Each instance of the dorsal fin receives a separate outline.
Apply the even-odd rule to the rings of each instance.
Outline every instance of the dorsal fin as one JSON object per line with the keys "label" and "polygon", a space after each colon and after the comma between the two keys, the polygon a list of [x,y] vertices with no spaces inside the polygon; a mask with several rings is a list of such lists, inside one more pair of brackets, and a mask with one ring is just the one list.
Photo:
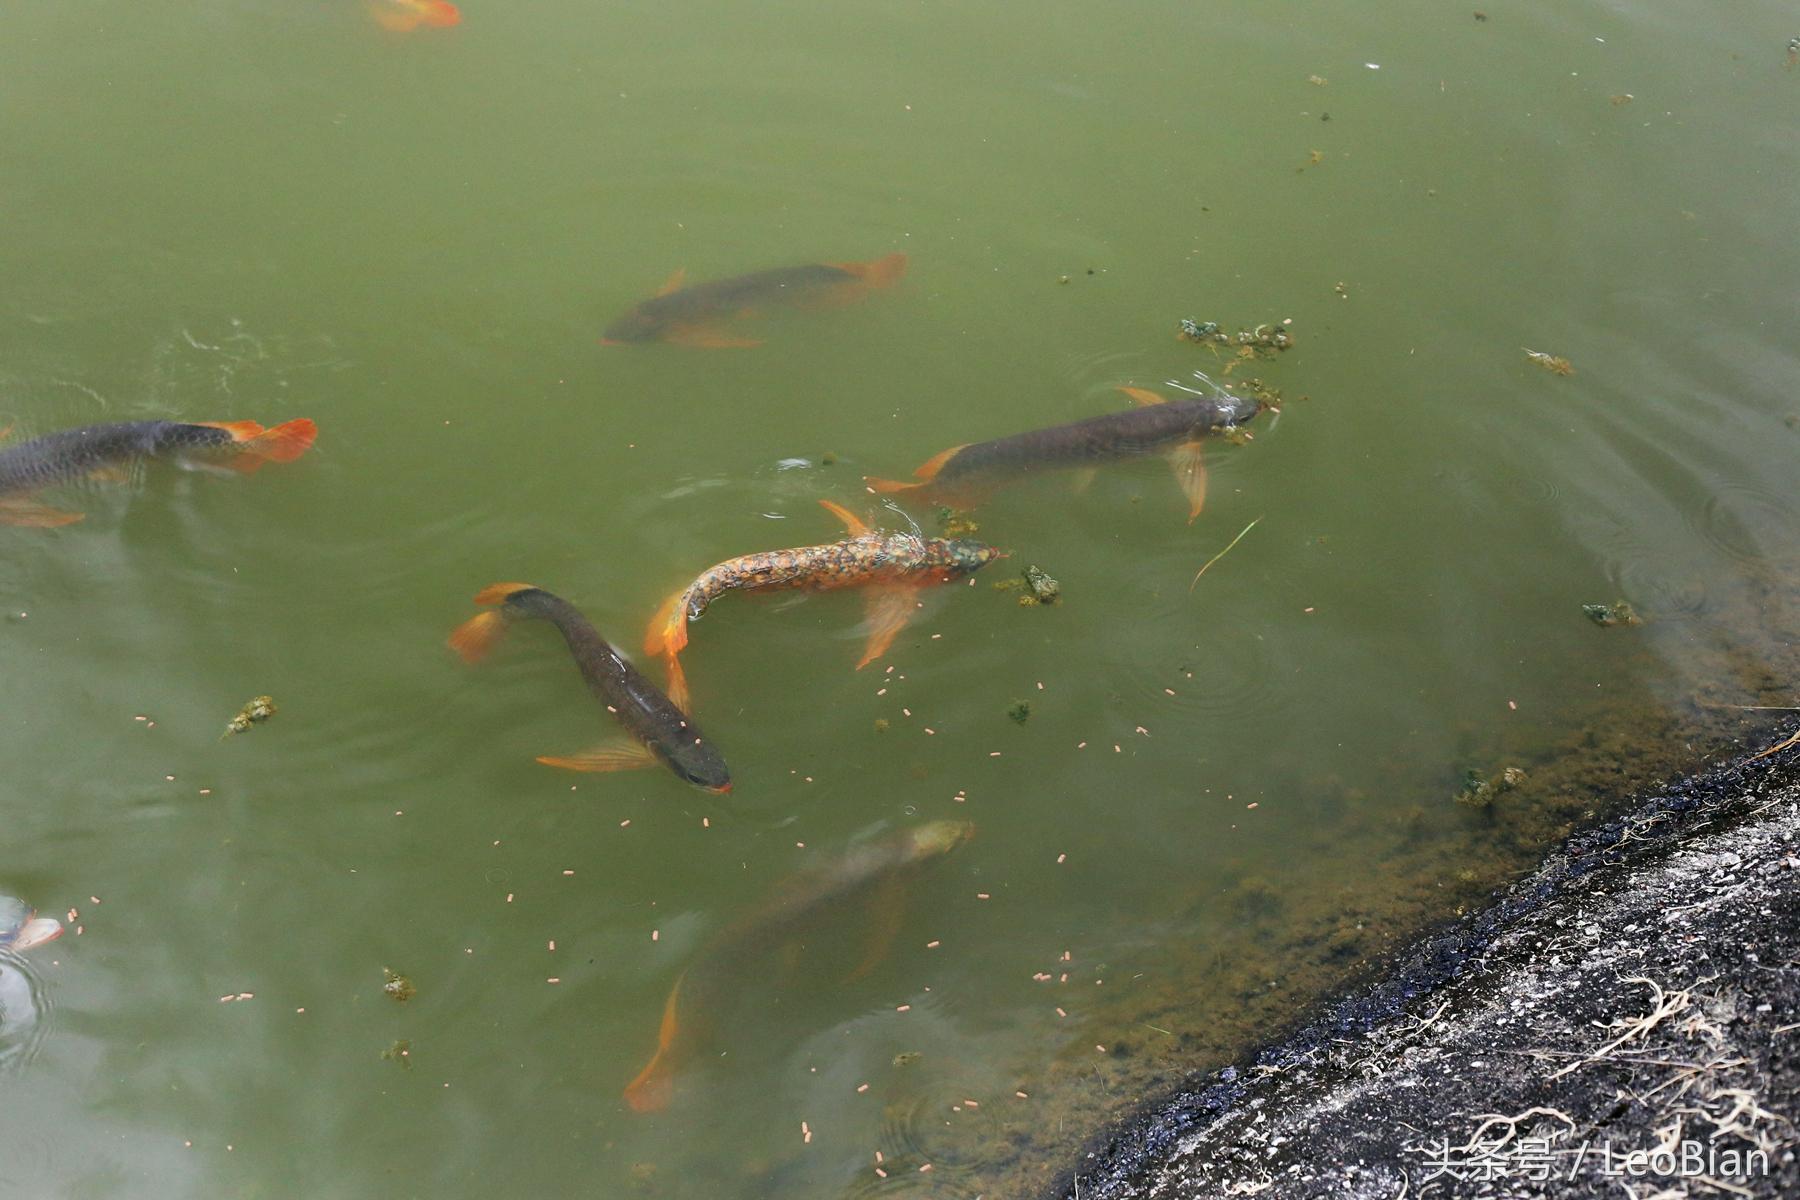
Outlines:
{"label": "dorsal fin", "polygon": [[670,294],[680,289],[684,282],[686,271],[685,267],[680,267],[673,272],[655,293],[658,297]]}
{"label": "dorsal fin", "polygon": [[818,502],[841,521],[845,526],[851,537],[861,537],[870,533],[871,529],[866,523],[843,507],[831,501],[822,499]]}
{"label": "dorsal fin", "polygon": [[1137,406],[1148,406],[1167,403],[1166,399],[1153,391],[1134,387],[1120,387],[1116,389],[1129,397]]}

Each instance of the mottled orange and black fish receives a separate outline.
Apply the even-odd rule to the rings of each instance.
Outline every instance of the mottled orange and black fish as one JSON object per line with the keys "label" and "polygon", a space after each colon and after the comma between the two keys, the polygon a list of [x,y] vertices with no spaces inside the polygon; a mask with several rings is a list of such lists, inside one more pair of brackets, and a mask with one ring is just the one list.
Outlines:
{"label": "mottled orange and black fish", "polygon": [[1039,471],[1091,468],[1114,462],[1167,453],[1190,508],[1190,522],[1203,510],[1207,474],[1202,458],[1203,438],[1247,424],[1261,410],[1258,401],[1227,395],[1212,397],[1186,396],[1170,400],[1143,388],[1121,388],[1139,407],[1057,426],[949,448],[934,456],[915,471],[918,482],[908,483],[870,477],[865,480],[872,492],[910,494],[936,502],[964,505],[972,503],[998,482]]}
{"label": "mottled orange and black fish", "polygon": [[820,263],[766,270],[726,279],[683,286],[685,271],[677,271],[654,297],[644,301],[606,328],[601,339],[604,346],[664,342],[707,348],[750,347],[761,342],[728,333],[720,327],[725,321],[748,316],[769,305],[842,302],[895,282],[906,270],[906,255],[894,253],[870,262]]}
{"label": "mottled orange and black fish", "polygon": [[41,489],[89,478],[122,478],[126,469],[143,459],[172,458],[192,464],[218,459],[232,469],[248,474],[268,461],[289,462],[304,453],[314,442],[317,427],[308,419],[296,419],[268,429],[255,421],[211,422],[138,421],[95,425],[50,434],[0,451],[0,523],[25,526],[55,527],[83,520],[85,514],[62,511],[36,503],[32,496]]}
{"label": "mottled orange and black fish", "polygon": [[665,1004],[653,1058],[625,1089],[624,1099],[638,1113],[664,1109],[672,1098],[675,1073],[706,1040],[708,1028],[743,981],[744,973],[782,944],[872,893],[879,901],[877,916],[881,923],[863,967],[872,966],[899,928],[902,915],[900,889],[920,869],[970,840],[975,828],[968,822],[941,820],[920,825],[858,847],[824,868],[792,879],[761,906],[713,936],[677,980]]}
{"label": "mottled orange and black fish", "polygon": [[844,523],[851,537],[836,543],[755,553],[730,559],[710,567],[663,604],[646,633],[645,652],[664,655],[672,678],[679,678],[678,654],[688,642],[687,622],[700,618],[712,601],[727,591],[806,590],[821,591],[852,587],[868,587],[871,633],[858,669],[882,655],[918,608],[916,589],[968,576],[1002,554],[992,547],[967,539],[951,540],[875,530],[836,503],[819,502]]}
{"label": "mottled orange and black fish", "polygon": [[567,757],[540,756],[539,763],[577,771],[610,771],[664,764],[686,781],[719,793],[730,791],[731,779],[723,757],[686,714],[687,699],[678,677],[672,678],[669,695],[657,688],[616,651],[571,603],[549,592],[524,583],[496,583],[476,594],[476,604],[500,606],[471,618],[452,633],[448,642],[467,662],[479,661],[512,620],[544,619],[561,633],[585,682],[596,697],[637,742]]}
{"label": "mottled orange and black fish", "polygon": [[457,7],[448,0],[370,0],[370,13],[374,20],[384,28],[394,32],[410,32],[423,28],[445,28],[460,24],[461,14]]}

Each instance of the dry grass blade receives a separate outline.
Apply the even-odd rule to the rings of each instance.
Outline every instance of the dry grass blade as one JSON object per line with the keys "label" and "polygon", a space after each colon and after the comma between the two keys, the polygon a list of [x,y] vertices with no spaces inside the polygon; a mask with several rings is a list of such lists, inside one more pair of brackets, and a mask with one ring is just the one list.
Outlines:
{"label": "dry grass blade", "polygon": [[1206,571],[1227,553],[1262,519],[1260,515],[1247,524],[1229,543],[1202,566],[1191,581],[1189,590],[1191,594],[1199,579]]}

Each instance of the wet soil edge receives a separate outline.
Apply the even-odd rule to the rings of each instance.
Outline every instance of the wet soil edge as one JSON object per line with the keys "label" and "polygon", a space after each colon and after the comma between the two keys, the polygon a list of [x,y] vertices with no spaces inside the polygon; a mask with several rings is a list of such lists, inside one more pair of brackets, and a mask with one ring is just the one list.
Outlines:
{"label": "wet soil edge", "polygon": [[[1347,1062],[1338,1049],[1403,1025],[1412,1029],[1457,988],[1510,965],[1530,969],[1530,962],[1507,963],[1506,955],[1530,957],[1529,941],[1495,951],[1497,941],[1555,903],[1568,908],[1556,916],[1565,923],[1580,920],[1583,903],[1603,907],[1608,895],[1629,892],[1633,876],[1649,872],[1696,840],[1754,825],[1783,792],[1790,815],[1800,788],[1800,749],[1791,748],[1763,759],[1740,758],[1658,789],[1621,816],[1571,836],[1526,877],[1496,894],[1491,904],[1416,942],[1375,980],[1323,1006],[1280,1039],[1239,1064],[1189,1080],[1095,1138],[1042,1195],[1048,1200],[1093,1200],[1114,1200],[1164,1194],[1170,1164],[1239,1115],[1294,1101],[1289,1070],[1305,1067],[1307,1106],[1316,1112],[1328,1108],[1331,1088],[1348,1094],[1366,1085],[1367,1064]],[[1331,1157],[1330,1130],[1307,1130],[1318,1139],[1310,1154]],[[1209,1194],[1205,1183],[1195,1178],[1177,1193],[1186,1197]],[[1741,934],[1722,923],[1698,936],[1719,938]],[[1792,1018],[1792,1011],[1764,1016],[1770,1027]],[[1333,1184],[1333,1194],[1343,1195],[1344,1179]],[[1788,1090],[1796,1064],[1786,1064]]]}

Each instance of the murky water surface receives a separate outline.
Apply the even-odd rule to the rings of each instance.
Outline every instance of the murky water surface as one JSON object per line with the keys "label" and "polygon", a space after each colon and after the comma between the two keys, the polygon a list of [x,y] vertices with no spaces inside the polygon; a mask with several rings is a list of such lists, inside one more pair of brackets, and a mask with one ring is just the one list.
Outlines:
{"label": "murky water surface", "polygon": [[[0,528],[0,755],[9,766],[0,889],[69,919],[70,935],[7,965],[5,1079],[0,1194],[81,1196],[1012,1196],[1129,1099],[1101,1070],[1128,1051],[1152,1073],[1206,1065],[1211,1030],[1252,1034],[1304,1006],[1302,915],[1340,906],[1373,926],[1392,897],[1474,878],[1453,848],[1481,842],[1489,812],[1451,802],[1465,772],[1530,762],[1602,712],[1775,701],[1719,671],[1790,640],[1800,620],[1771,581],[1800,565],[1795,483],[1800,69],[1785,62],[1794,13],[1778,3],[1660,12],[1612,4],[1433,5],[466,3],[459,27],[388,33],[356,1],[14,4],[0,42],[0,402],[16,438],[103,420],[316,418],[315,452],[243,479],[158,466],[54,496],[88,519],[62,530]],[[937,591],[883,660],[855,672],[865,610],[855,594],[724,599],[696,625],[687,661],[697,711],[738,781],[718,798],[660,771],[578,777],[533,762],[610,736],[553,633],[522,627],[480,668],[460,664],[442,641],[486,583],[522,579],[564,594],[627,648],[667,592],[719,558],[840,537],[820,498],[904,529],[859,480],[903,475],[940,448],[1115,410],[1118,385],[1205,387],[1193,373],[1278,386],[1287,403],[1247,444],[1213,448],[1208,508],[1194,524],[1161,460],[1002,489],[974,517],[1011,558]],[[973,820],[975,839],[896,886],[856,892],[739,960],[663,1113],[633,1113],[620,1095],[654,1050],[665,999],[683,970],[787,881],[921,821]],[[759,348],[600,347],[599,331],[683,266],[690,278],[906,253],[905,278],[851,306],[783,310],[741,327]],[[1176,340],[1183,316],[1235,329],[1290,319],[1295,348],[1266,362]],[[1061,604],[1026,608],[1002,583],[1034,563],[1061,581]],[[1650,620],[1603,631],[1580,608],[1621,598]],[[277,717],[221,742],[230,715],[266,692]],[[403,1005],[383,995],[384,966],[417,984]],[[1525,348],[1568,358],[1567,377],[1529,362]]]}

